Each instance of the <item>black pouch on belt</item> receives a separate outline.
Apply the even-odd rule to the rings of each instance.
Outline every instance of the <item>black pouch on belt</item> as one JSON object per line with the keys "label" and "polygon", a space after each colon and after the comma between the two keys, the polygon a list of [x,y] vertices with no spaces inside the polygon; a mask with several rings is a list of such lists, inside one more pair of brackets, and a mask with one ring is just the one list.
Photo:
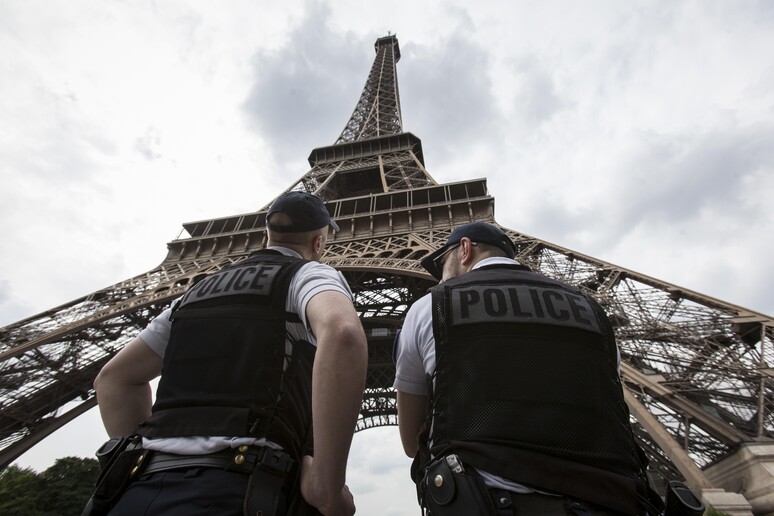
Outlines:
{"label": "black pouch on belt", "polygon": [[132,480],[140,475],[143,469],[146,450],[142,449],[141,436],[132,436],[125,438],[114,438],[105,443],[97,452],[98,459],[103,468],[97,480],[95,491],[93,495],[82,512],[82,516],[100,516],[108,513],[117,502]]}
{"label": "black pouch on belt", "polygon": [[424,479],[424,499],[425,505],[431,515],[439,516],[495,515],[496,511],[481,477],[474,471],[466,472],[462,467],[456,455],[448,455],[435,461],[428,466]]}
{"label": "black pouch on belt", "polygon": [[258,514],[262,516],[270,516],[290,514],[287,510],[288,501],[284,495],[283,491],[295,476],[292,472],[298,469],[292,459],[285,452],[264,447],[257,455],[255,468],[250,476],[243,506],[243,512],[245,516],[254,516]]}
{"label": "black pouch on belt", "polygon": [[244,502],[243,511],[244,515],[248,515],[253,516],[257,514],[264,516],[274,516],[280,514],[284,514],[284,507],[282,507],[282,490],[284,477],[257,468],[250,476]]}

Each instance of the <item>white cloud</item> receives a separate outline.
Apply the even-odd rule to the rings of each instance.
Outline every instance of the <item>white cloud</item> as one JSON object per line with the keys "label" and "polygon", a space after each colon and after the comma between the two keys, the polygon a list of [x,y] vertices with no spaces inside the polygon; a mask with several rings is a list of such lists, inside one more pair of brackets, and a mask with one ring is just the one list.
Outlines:
{"label": "white cloud", "polygon": [[[767,254],[774,245],[774,218],[767,199],[774,190],[774,61],[774,9],[769,2],[743,1],[513,3],[502,1],[369,4],[304,0],[277,3],[238,1],[223,6],[204,1],[97,3],[78,0],[64,4],[34,1],[0,3],[0,221],[4,227],[0,269],[0,324],[7,324],[151,269],[166,256],[165,243],[177,236],[181,223],[251,211],[263,206],[307,170],[306,158],[313,147],[332,144],[352,112],[373,60],[373,40],[391,31],[398,34],[403,55],[398,70],[405,129],[422,138],[428,170],[441,183],[485,176],[496,201],[498,222],[513,229],[741,306],[772,314],[774,279]],[[357,435],[349,479],[366,515],[369,507],[394,508],[396,514],[415,513],[413,486],[392,482],[409,474],[399,446],[380,447],[381,429]]]}
{"label": "white cloud", "polygon": [[353,494],[358,511],[367,514],[380,514],[395,516],[417,514],[418,508],[414,484],[410,477],[411,460],[403,452],[397,427],[378,427],[355,434],[351,450],[347,476],[347,482]]}

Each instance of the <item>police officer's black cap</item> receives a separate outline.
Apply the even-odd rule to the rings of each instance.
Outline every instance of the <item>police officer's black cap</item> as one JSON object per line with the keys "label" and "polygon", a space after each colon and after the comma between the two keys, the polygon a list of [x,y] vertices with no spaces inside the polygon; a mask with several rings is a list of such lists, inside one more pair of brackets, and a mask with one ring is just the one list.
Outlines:
{"label": "police officer's black cap", "polygon": [[[298,191],[292,191],[280,195],[271,205],[266,216],[266,225],[271,231],[283,233],[303,232],[316,230],[330,225],[335,231],[339,231],[339,227],[331,217],[322,199],[309,193]],[[286,214],[292,221],[291,225],[279,225],[270,223],[269,219],[271,215],[278,212]]]}
{"label": "police officer's black cap", "polygon": [[500,229],[494,225],[482,222],[474,222],[460,226],[453,231],[443,246],[422,260],[421,265],[434,277],[440,281],[443,272],[436,265],[435,260],[451,247],[457,244],[465,237],[469,238],[473,242],[482,243],[492,245],[502,250],[508,258],[514,258],[516,251],[516,247],[512,240]]}

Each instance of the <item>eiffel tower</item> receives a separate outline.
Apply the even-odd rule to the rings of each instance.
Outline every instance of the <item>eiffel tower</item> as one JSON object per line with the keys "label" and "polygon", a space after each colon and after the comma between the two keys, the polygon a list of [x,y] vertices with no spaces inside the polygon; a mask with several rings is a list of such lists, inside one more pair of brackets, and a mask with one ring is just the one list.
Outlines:
{"label": "eiffel tower", "polygon": [[[517,259],[532,268],[582,288],[604,306],[615,327],[622,358],[621,371],[637,437],[650,459],[653,479],[685,479],[694,490],[734,495],[743,476],[749,489],[763,460],[774,464],[774,321],[771,317],[679,287],[503,227],[517,244]],[[322,197],[342,230],[331,235],[322,261],[342,271],[354,291],[356,307],[369,339],[368,383],[356,430],[397,424],[395,394],[391,387],[394,374],[391,345],[408,307],[436,282],[418,265],[421,259],[444,242],[454,227],[472,221],[494,222],[494,197],[489,194],[485,178],[439,185],[426,170],[420,138],[403,131],[396,68],[400,53],[397,37],[390,35],[375,41],[376,57],[354,111],[335,144],[314,149],[308,157],[311,168],[287,190],[309,191]],[[187,235],[167,244],[168,254],[160,265],[145,273],[0,329],[0,466],[5,467],[25,451],[96,404],[92,381],[101,367],[171,301],[201,277],[240,260],[266,244],[265,215],[270,202],[256,212],[182,224]],[[774,497],[772,484],[764,494]]]}

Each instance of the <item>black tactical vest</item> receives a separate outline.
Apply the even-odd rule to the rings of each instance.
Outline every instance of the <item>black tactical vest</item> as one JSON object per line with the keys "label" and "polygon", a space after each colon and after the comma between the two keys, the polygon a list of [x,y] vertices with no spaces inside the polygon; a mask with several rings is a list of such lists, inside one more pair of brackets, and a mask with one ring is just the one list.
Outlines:
{"label": "black tactical vest", "polygon": [[310,342],[296,341],[286,347],[287,323],[301,323],[297,314],[285,313],[288,287],[293,276],[306,261],[268,250],[255,253],[243,261],[204,278],[187,292],[173,311],[171,335],[165,354],[162,373],[151,417],[140,425],[139,433],[146,437],[223,436],[232,437],[264,437],[282,446],[295,459],[299,458],[311,427],[311,372],[316,348]]}
{"label": "black tactical vest", "polygon": [[472,466],[514,481],[586,500],[629,514],[637,514],[636,495],[645,493],[644,470],[633,435],[617,369],[617,352],[612,328],[600,305],[579,290],[519,266],[495,265],[476,269],[431,289],[437,367],[430,397],[433,456],[454,452]]}

